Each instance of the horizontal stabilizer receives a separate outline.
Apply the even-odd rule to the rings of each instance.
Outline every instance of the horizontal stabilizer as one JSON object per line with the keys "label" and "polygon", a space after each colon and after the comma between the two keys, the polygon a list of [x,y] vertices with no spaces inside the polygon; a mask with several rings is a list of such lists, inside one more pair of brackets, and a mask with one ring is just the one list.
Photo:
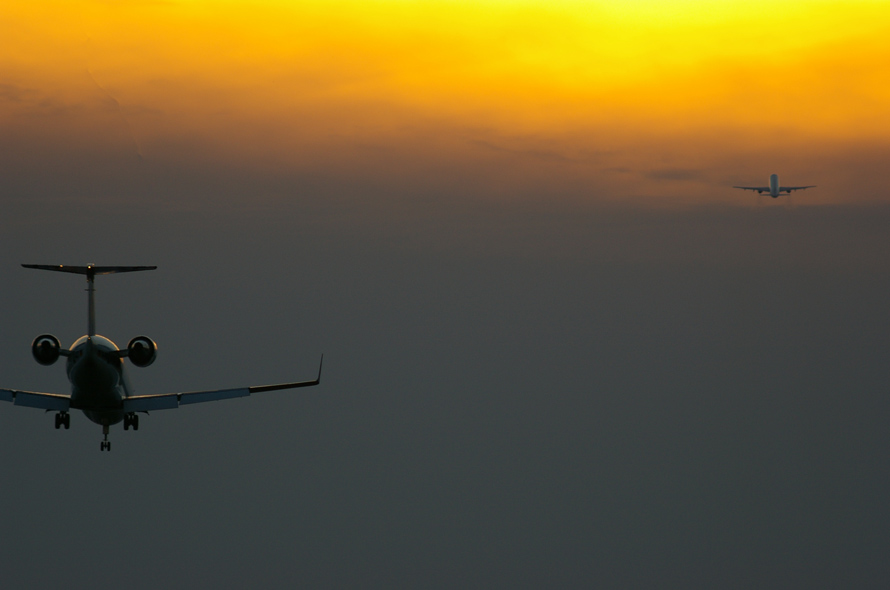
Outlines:
{"label": "horizontal stabilizer", "polygon": [[157,268],[156,266],[97,266],[91,265],[83,266],[61,265],[41,265],[21,264],[26,268],[63,272],[90,276],[149,270],[153,270]]}

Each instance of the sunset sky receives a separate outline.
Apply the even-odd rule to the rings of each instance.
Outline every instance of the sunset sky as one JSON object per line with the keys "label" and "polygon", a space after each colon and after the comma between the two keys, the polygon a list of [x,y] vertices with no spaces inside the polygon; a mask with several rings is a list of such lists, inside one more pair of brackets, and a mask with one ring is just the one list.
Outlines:
{"label": "sunset sky", "polygon": [[[585,183],[594,190],[584,198],[672,197],[684,201],[743,199],[721,190],[731,184],[761,184],[775,171],[789,184],[821,184],[825,188],[810,197],[819,203],[882,199],[868,180],[860,179],[856,192],[840,194],[849,177],[824,178],[827,162],[836,157],[864,172],[875,171],[868,154],[885,153],[890,121],[884,114],[890,94],[888,24],[884,2],[736,1],[632,2],[414,2],[379,0],[367,2],[85,2],[4,2],[2,25],[5,49],[0,56],[0,120],[7,136],[20,137],[16,157],[27,160],[65,148],[111,155],[131,152],[158,165],[181,160],[279,172],[349,173],[383,182],[472,168],[493,194],[508,198],[515,185],[500,177],[503,166],[516,168],[514,180],[574,193]],[[397,154],[404,164],[396,171],[367,152]]]}
{"label": "sunset sky", "polygon": [[[22,269],[21,264],[157,265],[157,271],[100,277],[96,285],[96,328],[120,346],[140,334],[158,342],[158,362],[129,373],[138,394],[225,388],[312,379],[324,352],[321,386],[160,412],[141,417],[138,433],[111,426],[112,453],[98,451],[102,430],[75,411],[70,430],[53,430],[53,415],[1,402],[0,567],[6,587],[48,589],[126,584],[131,588],[643,588],[884,589],[890,576],[890,362],[890,110],[890,7],[880,1],[506,1],[152,1],[0,1],[0,388],[69,393],[64,367],[34,363],[29,343],[48,332],[68,346],[88,328],[83,277]],[[785,184],[817,187],[775,199],[731,187],[766,184],[772,172]]]}

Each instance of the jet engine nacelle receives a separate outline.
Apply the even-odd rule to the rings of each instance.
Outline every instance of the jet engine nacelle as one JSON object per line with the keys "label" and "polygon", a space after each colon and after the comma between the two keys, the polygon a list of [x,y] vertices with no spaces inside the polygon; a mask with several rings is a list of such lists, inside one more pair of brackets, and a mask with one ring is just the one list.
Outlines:
{"label": "jet engine nacelle", "polygon": [[47,366],[51,365],[57,361],[60,355],[60,342],[56,337],[50,334],[45,334],[37,337],[32,343],[32,355],[39,364]]}
{"label": "jet engine nacelle", "polygon": [[127,348],[129,360],[137,367],[146,367],[150,365],[155,361],[157,354],[157,346],[155,342],[146,336],[139,336],[132,339],[128,344]]}

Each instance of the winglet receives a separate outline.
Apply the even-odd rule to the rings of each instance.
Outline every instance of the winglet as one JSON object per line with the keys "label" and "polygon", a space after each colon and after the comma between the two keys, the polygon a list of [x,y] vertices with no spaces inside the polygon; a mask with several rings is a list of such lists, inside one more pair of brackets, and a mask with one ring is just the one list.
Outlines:
{"label": "winglet", "polygon": [[250,394],[261,392],[289,389],[304,387],[315,386],[320,384],[320,380],[323,362],[323,355],[322,353],[317,379],[310,381],[257,386],[250,386],[248,390]]}

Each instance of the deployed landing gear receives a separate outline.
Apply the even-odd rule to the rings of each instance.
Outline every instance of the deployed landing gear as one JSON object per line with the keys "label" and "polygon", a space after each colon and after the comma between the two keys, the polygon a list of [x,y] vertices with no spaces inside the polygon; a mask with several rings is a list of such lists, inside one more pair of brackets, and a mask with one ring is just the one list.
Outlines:
{"label": "deployed landing gear", "polygon": [[103,451],[108,450],[109,452],[111,448],[110,441],[107,440],[109,431],[109,427],[106,423],[103,427],[103,431],[104,439],[100,444],[100,450]]}
{"label": "deployed landing gear", "polygon": [[129,413],[124,415],[123,424],[124,430],[128,430],[131,426],[134,431],[139,429],[139,417],[134,413]]}
{"label": "deployed landing gear", "polygon": [[55,416],[55,429],[58,429],[63,426],[66,430],[70,428],[70,414],[67,412],[58,412]]}

